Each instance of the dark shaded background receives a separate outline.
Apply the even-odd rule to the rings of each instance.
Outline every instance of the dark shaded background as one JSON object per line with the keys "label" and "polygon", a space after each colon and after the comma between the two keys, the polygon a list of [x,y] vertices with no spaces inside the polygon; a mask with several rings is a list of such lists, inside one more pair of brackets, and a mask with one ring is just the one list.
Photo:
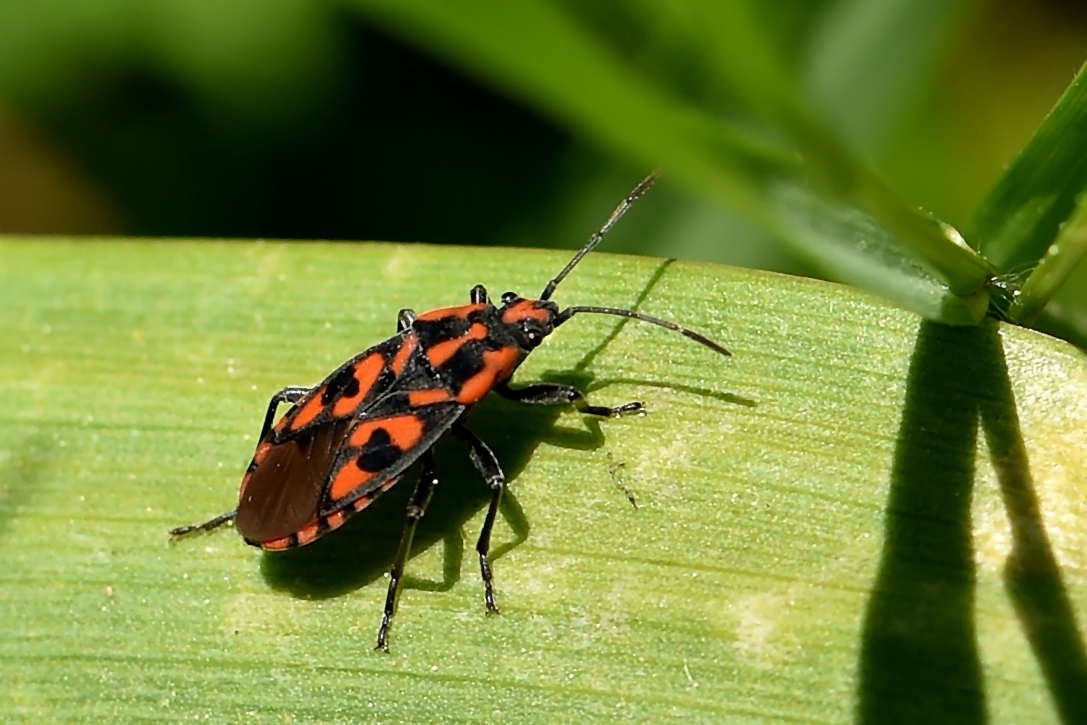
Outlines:
{"label": "dark shaded background", "polygon": [[[167,3],[49,1],[0,4],[0,232],[382,240],[573,247],[582,242],[645,169],[609,154],[449,66],[423,46],[409,46],[373,26],[351,3],[297,0]],[[939,46],[907,93],[898,95],[864,143],[867,154],[907,198],[959,225],[1063,90],[1087,52],[1087,12],[1079,2],[969,1],[947,26],[933,29]],[[764,234],[667,184],[644,201],[636,224],[619,225],[607,248],[803,272],[805,267]],[[798,76],[804,76],[806,39],[839,2],[775,3],[765,20]],[[651,41],[606,3],[576,7],[587,26],[604,35],[618,54],[634,57]],[[656,48],[662,70],[683,93],[699,94],[699,78],[685,75],[682,51]]]}

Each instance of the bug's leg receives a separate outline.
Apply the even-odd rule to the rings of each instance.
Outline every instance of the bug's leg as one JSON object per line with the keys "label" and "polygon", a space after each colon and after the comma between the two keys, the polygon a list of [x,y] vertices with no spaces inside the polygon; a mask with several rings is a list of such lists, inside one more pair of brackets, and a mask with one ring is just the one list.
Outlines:
{"label": "bug's leg", "polygon": [[377,638],[376,649],[388,650],[388,634],[392,618],[396,610],[401,580],[410,551],[417,523],[422,517],[438,482],[434,468],[433,452],[429,450],[422,455],[423,470],[408,504],[406,520],[397,554],[390,572],[389,586],[384,610]]}
{"label": "bug's leg", "polygon": [[470,292],[470,301],[474,304],[485,304],[489,302],[487,290],[481,285],[475,285]]}
{"label": "bug's leg", "polygon": [[415,319],[416,313],[411,308],[405,308],[398,311],[397,322],[397,333],[402,332],[410,327]]}
{"label": "bug's leg", "polygon": [[209,531],[219,527],[231,521],[235,518],[237,511],[235,510],[220,515],[206,522],[197,524],[186,525],[172,529],[169,533],[171,537],[180,537],[198,531]]}
{"label": "bug's leg", "polygon": [[279,391],[271,397],[261,433],[258,440],[264,440],[272,427],[276,412],[279,404],[284,402],[294,404],[312,389],[311,388],[302,386],[288,386]]}
{"label": "bug's leg", "polygon": [[458,425],[453,428],[453,433],[469,445],[471,461],[483,477],[492,492],[492,498],[476,548],[479,555],[481,574],[484,585],[485,604],[488,613],[499,612],[494,599],[493,576],[488,555],[492,530],[499,508],[506,481],[505,476],[496,457],[487,444],[462,425]]}
{"label": "bug's leg", "polygon": [[516,389],[511,388],[504,382],[494,387],[496,392],[508,399],[528,404],[554,405],[559,404],[571,404],[582,413],[604,417],[616,417],[626,414],[644,411],[644,404],[640,402],[633,402],[615,407],[610,407],[590,405],[583,394],[572,386],[547,383],[539,383]]}

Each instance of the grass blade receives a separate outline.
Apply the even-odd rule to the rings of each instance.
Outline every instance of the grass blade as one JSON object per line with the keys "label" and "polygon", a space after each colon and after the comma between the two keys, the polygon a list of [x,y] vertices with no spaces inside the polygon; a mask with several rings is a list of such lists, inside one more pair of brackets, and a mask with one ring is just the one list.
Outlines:
{"label": "grass blade", "polygon": [[1069,220],[1063,224],[1055,240],[1023,286],[1009,310],[1009,317],[1020,324],[1030,325],[1079,264],[1087,250],[1087,197],[1083,197]]}
{"label": "grass blade", "polygon": [[1072,214],[1078,198],[1087,187],[1087,64],[1085,64],[1048,116],[976,209],[969,238],[999,271],[1006,272],[1032,266],[1040,260],[1056,237],[1061,226]]}

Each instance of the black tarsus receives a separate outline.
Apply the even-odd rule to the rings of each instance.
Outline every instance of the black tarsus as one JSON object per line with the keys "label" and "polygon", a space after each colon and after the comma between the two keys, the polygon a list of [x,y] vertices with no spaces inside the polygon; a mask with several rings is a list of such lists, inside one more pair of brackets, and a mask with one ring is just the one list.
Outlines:
{"label": "black tarsus", "polygon": [[582,258],[598,245],[604,236],[617,221],[624,215],[631,205],[653,185],[659,176],[658,172],[654,171],[641,181],[616,208],[602,227],[592,235],[587,243],[562,270],[558,275],[549,282],[540,296],[539,300],[546,300],[550,299],[556,288],[575,266],[580,262]]}
{"label": "black tarsus", "polygon": [[407,506],[406,520],[397,554],[390,572],[389,586],[375,649],[388,651],[388,635],[392,618],[396,611],[400,588],[400,583],[410,552],[417,523],[423,516],[438,483],[438,479],[435,472],[432,448],[422,454],[423,470]]}

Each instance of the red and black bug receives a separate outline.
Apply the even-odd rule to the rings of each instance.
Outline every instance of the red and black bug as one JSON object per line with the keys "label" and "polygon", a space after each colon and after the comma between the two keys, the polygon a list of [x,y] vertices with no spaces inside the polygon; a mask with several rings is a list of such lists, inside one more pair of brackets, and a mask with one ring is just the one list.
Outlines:
{"label": "red and black bug", "polygon": [[[697,333],[667,321],[625,309],[575,305],[562,310],[550,298],[562,280],[655,180],[655,175],[648,176],[629,195],[535,301],[507,292],[501,296],[501,307],[491,303],[482,285],[471,289],[470,304],[417,314],[407,308],[399,313],[397,334],[348,360],[316,387],[288,386],[271,397],[254,457],[242,478],[237,509],[206,522],[172,529],[172,537],[212,529],[232,521],[247,543],[273,552],[307,544],[336,528],[398,482],[413,462],[422,461],[422,474],[411,497],[377,637],[377,648],[387,649],[388,633],[414,532],[437,484],[432,451],[437,440],[449,432],[468,443],[471,460],[493,492],[477,546],[487,612],[496,612],[491,566],[488,559],[489,541],[506,481],[498,460],[487,444],[468,430],[463,421],[466,413],[490,391],[527,404],[571,404],[587,415],[611,417],[643,410],[639,401],[615,407],[590,406],[583,394],[571,386],[539,382],[519,389],[507,385],[517,366],[557,327],[579,313],[609,314],[641,320],[678,332],[724,356],[730,354],[724,347]],[[293,406],[276,422],[278,404],[287,402]]]}

